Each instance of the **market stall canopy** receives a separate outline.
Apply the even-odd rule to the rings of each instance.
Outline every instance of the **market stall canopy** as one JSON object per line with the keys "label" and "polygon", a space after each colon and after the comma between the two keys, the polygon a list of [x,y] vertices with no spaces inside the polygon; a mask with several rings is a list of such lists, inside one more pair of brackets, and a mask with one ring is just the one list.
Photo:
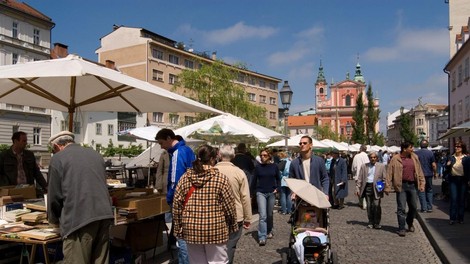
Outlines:
{"label": "market stall canopy", "polygon": [[157,133],[161,128],[157,126],[147,126],[145,127],[141,127],[129,129],[123,131],[119,131],[117,135],[126,136],[130,136],[139,139],[150,141],[156,141],[155,137]]}
{"label": "market stall canopy", "polygon": [[347,147],[343,145],[338,142],[328,139],[324,139],[319,142],[321,142],[327,145],[331,148],[338,149],[336,150],[343,151],[348,151],[348,147]]}
{"label": "market stall canopy", "polygon": [[272,138],[283,137],[283,135],[267,128],[228,113],[223,114],[177,129],[174,131],[176,135],[180,135],[184,138],[188,138],[188,137],[207,140],[208,141],[221,143],[225,142],[229,143],[238,142],[246,142],[251,139],[255,141],[263,142],[267,142]]}
{"label": "market stall canopy", "polygon": [[458,137],[466,136],[470,136],[470,122],[467,122],[451,128],[443,135],[438,138],[438,140],[440,140]]}
{"label": "market stall canopy", "polygon": [[312,205],[319,208],[324,209],[331,207],[331,205],[327,198],[326,194],[321,191],[316,187],[304,180],[291,178],[287,178],[286,181],[287,185],[291,190],[293,192],[303,200]]}
{"label": "market stall canopy", "polygon": [[[299,145],[300,139],[304,136],[308,136],[310,135],[304,134],[300,134],[290,137],[288,140],[288,146],[291,147],[298,147]],[[314,148],[329,148],[329,146],[317,140],[310,136],[312,138],[313,149]],[[267,145],[267,147],[285,147],[285,139],[283,139],[276,142]]]}
{"label": "market stall canopy", "polygon": [[52,109],[69,113],[69,130],[72,131],[73,119],[73,113],[78,110],[83,111],[109,111],[132,112],[205,112],[221,114],[223,112],[149,83],[126,75],[98,64],[83,59],[75,55],[70,55],[65,58],[30,62],[11,65],[0,66],[0,102],[11,104],[24,105]]}
{"label": "market stall canopy", "polygon": [[437,145],[439,146],[433,147],[429,150],[439,151],[443,151],[448,150],[448,148],[441,145]]}

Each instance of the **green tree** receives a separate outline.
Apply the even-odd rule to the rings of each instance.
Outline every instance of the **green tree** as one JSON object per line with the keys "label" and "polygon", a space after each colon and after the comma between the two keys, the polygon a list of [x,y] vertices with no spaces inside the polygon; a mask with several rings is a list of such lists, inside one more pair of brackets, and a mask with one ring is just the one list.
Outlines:
{"label": "green tree", "polygon": [[377,123],[379,120],[380,113],[380,109],[375,109],[374,106],[374,99],[372,89],[372,85],[370,84],[369,83],[368,87],[366,95],[367,95],[367,109],[366,116],[367,114],[366,123],[366,131],[369,136],[369,132],[373,132],[371,140],[371,144],[373,145],[378,144],[378,132],[375,132],[375,127]]}
{"label": "green tree", "polygon": [[365,108],[363,100],[363,94],[362,92],[358,94],[356,101],[356,105],[355,109],[352,114],[352,118],[353,120],[352,125],[351,123],[353,129],[351,139],[352,142],[363,144],[368,143],[367,135],[366,137],[364,134],[365,129],[364,124],[364,112]]}
{"label": "green tree", "polygon": [[404,141],[408,141],[414,144],[418,141],[418,136],[413,132],[412,125],[412,120],[411,116],[409,112],[405,113],[404,112],[404,107],[400,107],[400,127],[399,129],[400,135]]}
{"label": "green tree", "polygon": [[[212,63],[201,63],[201,67],[199,70],[185,69],[178,75],[178,80],[175,84],[174,89],[188,89],[189,93],[184,94],[202,103],[220,110],[243,118],[263,126],[267,126],[268,122],[266,115],[266,109],[260,106],[255,105],[249,102],[244,88],[240,85],[234,82],[242,72],[236,69],[242,69],[242,67],[228,67],[222,60],[217,60]],[[207,119],[211,115],[206,113],[199,113],[196,117],[197,120]]]}
{"label": "green tree", "polygon": [[330,126],[326,124],[325,124],[321,126],[319,125],[315,125],[314,128],[316,132],[316,137],[320,140],[325,139],[329,139],[337,141],[339,138],[338,134],[336,132],[332,131]]}

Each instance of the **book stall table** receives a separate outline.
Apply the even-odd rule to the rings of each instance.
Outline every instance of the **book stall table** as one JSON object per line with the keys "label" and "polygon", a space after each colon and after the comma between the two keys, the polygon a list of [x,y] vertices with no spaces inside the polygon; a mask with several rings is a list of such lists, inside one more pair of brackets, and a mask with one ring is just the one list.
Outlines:
{"label": "book stall table", "polygon": [[47,264],[51,263],[49,257],[48,246],[50,245],[57,244],[57,246],[60,246],[61,238],[57,237],[44,240],[40,240],[23,237],[15,236],[8,237],[6,236],[0,236],[0,241],[13,243],[17,243],[22,245],[22,250],[20,258],[20,263],[23,263],[23,259],[22,254],[24,250],[25,250],[27,246],[31,246],[31,251],[28,257],[30,264],[35,263],[36,254],[37,250],[37,246],[42,246],[43,253],[44,259],[44,263]]}

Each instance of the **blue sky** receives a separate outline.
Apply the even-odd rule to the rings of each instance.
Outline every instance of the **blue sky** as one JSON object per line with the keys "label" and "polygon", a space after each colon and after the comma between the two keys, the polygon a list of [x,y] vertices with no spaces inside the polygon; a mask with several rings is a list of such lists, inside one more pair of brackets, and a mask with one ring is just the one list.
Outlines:
{"label": "blue sky", "polygon": [[59,42],[69,46],[69,52],[97,61],[95,50],[100,47],[100,38],[111,32],[113,24],[134,27],[141,27],[192,47],[195,51],[217,52],[217,57],[229,63],[242,62],[251,70],[289,81],[294,93],[290,113],[314,108],[314,85],[321,59],[324,69],[325,76],[329,83],[345,80],[348,72],[353,76],[358,59],[366,82],[372,84],[374,95],[380,99],[381,118],[380,122],[381,132],[385,129],[387,112],[394,112],[402,106],[408,109],[417,105],[419,96],[426,103],[447,104],[447,76],[442,70],[449,59],[448,5],[442,0],[356,0],[309,0],[287,1],[276,0],[236,1],[196,0],[182,1],[139,0],[129,1],[66,1],[22,0],[52,18],[56,25],[52,32],[52,42]]}

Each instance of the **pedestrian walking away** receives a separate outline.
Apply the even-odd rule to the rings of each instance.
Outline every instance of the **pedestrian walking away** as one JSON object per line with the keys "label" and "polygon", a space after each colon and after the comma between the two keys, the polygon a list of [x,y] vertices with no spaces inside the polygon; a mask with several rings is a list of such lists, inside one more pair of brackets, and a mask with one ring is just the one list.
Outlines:
{"label": "pedestrian walking away", "polygon": [[[354,156],[352,166],[352,173],[354,176],[355,181],[357,181],[358,177],[359,171],[362,165],[368,163],[369,159],[367,153],[366,154],[367,146],[365,145],[361,145],[360,148],[360,152]],[[360,208],[365,210],[366,208],[366,203],[364,203],[364,199],[361,195],[361,197],[358,197],[359,201],[359,204],[358,204]]]}
{"label": "pedestrian walking away", "polygon": [[229,161],[235,157],[234,149],[229,145],[223,144],[219,150],[219,157],[220,161],[215,166],[221,173],[227,176],[233,192],[237,218],[237,222],[239,230],[231,234],[227,243],[227,251],[229,262],[227,263],[233,263],[233,261],[237,244],[242,235],[244,229],[249,229],[252,217],[252,211],[249,187],[248,179],[243,171],[232,163]]}
{"label": "pedestrian walking away", "polygon": [[427,140],[423,139],[420,143],[420,149],[415,152],[419,158],[421,166],[425,179],[425,191],[423,192],[419,191],[418,195],[421,207],[421,212],[432,212],[433,208],[433,188],[432,181],[435,176],[437,172],[437,167],[435,157],[431,150],[428,149],[429,144]]}

